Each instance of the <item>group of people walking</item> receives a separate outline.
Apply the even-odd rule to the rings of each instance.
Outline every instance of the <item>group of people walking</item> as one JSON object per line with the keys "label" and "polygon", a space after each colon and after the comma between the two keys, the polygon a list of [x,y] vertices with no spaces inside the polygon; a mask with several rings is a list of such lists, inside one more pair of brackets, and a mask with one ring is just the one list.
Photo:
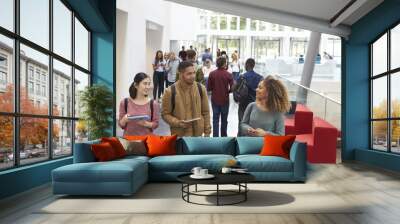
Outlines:
{"label": "group of people walking", "polygon": [[[124,135],[145,135],[150,134],[158,127],[160,116],[170,127],[171,135],[186,136],[211,136],[211,130],[214,137],[227,136],[227,131],[229,108],[229,94],[241,88],[247,90],[245,97],[240,97],[238,114],[239,124],[238,136],[249,136],[284,135],[284,115],[290,108],[287,91],[283,84],[278,80],[271,76],[264,78],[254,71],[255,63],[254,59],[250,58],[246,60],[245,65],[246,72],[240,75],[240,68],[237,55],[232,57],[232,62],[228,64],[228,57],[221,55],[216,60],[216,70],[211,70],[211,64],[212,57],[203,55],[204,61],[202,67],[197,64],[196,51],[188,49],[185,55],[180,52],[179,56],[187,58],[178,60],[172,52],[166,57],[161,51],[157,52],[153,66],[154,70],[153,79],[154,86],[152,100],[149,96],[152,86],[150,76],[144,73],[137,73],[129,89],[129,97],[120,101],[119,120],[119,125],[124,131]],[[130,115],[148,115],[148,119],[129,119]],[[211,103],[213,119],[212,126],[210,121],[209,94],[211,95]],[[164,92],[164,83],[162,77],[167,77],[166,89]],[[162,99],[157,101],[153,99]]]}

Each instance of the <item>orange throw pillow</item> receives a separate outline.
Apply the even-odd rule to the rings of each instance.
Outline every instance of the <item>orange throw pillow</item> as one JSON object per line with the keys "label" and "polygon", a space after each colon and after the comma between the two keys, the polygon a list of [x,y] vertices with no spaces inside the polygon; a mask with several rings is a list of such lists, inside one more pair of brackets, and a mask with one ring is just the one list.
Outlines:
{"label": "orange throw pillow", "polygon": [[174,136],[148,136],[147,139],[148,152],[148,156],[155,157],[153,156],[170,155],[175,155],[176,153],[176,145],[177,135],[172,135]]}
{"label": "orange throw pillow", "polygon": [[123,146],[118,139],[119,138],[113,137],[103,137],[101,140],[101,142],[108,142],[112,147],[114,151],[117,158],[125,157],[126,155],[126,151]]}
{"label": "orange throw pillow", "polygon": [[122,138],[126,138],[125,139],[130,141],[134,141],[138,140],[143,141],[145,142],[148,137],[147,135],[143,136],[132,136],[126,135]]}
{"label": "orange throw pillow", "polygon": [[113,148],[111,144],[107,142],[103,142],[98,144],[93,144],[91,145],[91,149],[97,161],[103,162],[104,161],[109,161],[117,158],[117,157]]}
{"label": "orange throw pillow", "polygon": [[295,135],[279,136],[266,135],[264,138],[264,144],[262,149],[260,153],[260,155],[265,156],[278,156],[283,157],[287,159],[289,159],[290,151],[290,149],[296,137]]}

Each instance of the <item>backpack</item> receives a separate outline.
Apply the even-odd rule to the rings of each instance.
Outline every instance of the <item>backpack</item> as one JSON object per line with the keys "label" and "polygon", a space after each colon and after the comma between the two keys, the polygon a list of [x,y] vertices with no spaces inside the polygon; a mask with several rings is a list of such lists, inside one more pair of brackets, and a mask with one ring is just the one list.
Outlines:
{"label": "backpack", "polygon": [[[153,121],[153,109],[154,111],[153,106],[154,106],[153,103],[153,99],[151,99],[150,102],[151,120],[149,121]],[[125,113],[127,113],[128,102],[128,98],[125,98],[124,101]]]}
{"label": "backpack", "polygon": [[247,102],[249,99],[249,92],[246,80],[244,76],[240,76],[238,81],[237,82],[233,91],[233,97],[235,102],[240,103]]}
{"label": "backpack", "polygon": [[[175,107],[175,103],[176,89],[175,84],[174,84],[172,85],[171,86],[171,101],[172,111],[174,111]],[[201,99],[202,99],[203,95],[202,94],[201,84],[197,82],[196,81],[198,89]]]}

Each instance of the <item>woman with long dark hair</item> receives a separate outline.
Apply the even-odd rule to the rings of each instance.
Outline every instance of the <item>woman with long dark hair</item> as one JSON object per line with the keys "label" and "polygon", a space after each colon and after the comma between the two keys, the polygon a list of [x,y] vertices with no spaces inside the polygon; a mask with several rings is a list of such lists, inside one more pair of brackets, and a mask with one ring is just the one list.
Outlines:
{"label": "woman with long dark hair", "polygon": [[150,90],[151,92],[151,79],[147,74],[143,73],[139,73],[135,75],[134,81],[131,85],[129,89],[129,93],[130,97],[124,99],[120,102],[119,113],[119,121],[118,123],[121,128],[124,129],[124,135],[147,135],[152,133],[154,129],[158,127],[159,121],[159,114],[160,106],[156,101],[150,100],[149,95]]}
{"label": "woman with long dark hair", "polygon": [[155,59],[152,65],[153,65],[154,74],[153,75],[153,84],[154,82],[153,97],[155,99],[157,99],[157,95],[159,100],[164,91],[164,85],[166,61],[164,60],[164,56],[162,51],[160,50],[159,49],[156,53]]}

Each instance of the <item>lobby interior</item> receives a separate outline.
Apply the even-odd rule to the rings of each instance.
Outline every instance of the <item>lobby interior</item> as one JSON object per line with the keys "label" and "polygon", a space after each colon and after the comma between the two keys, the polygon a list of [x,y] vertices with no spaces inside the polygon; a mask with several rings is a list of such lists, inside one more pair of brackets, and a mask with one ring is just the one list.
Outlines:
{"label": "lobby interior", "polygon": [[[25,0],[0,0],[0,14],[0,123],[0,223],[399,223],[400,199],[400,88],[400,32],[400,0],[346,0],[340,1],[320,0],[284,1],[196,0],[39,0],[29,3]],[[249,185],[249,201],[235,206],[221,206],[191,207],[183,202],[180,194],[181,186],[176,183],[149,182],[130,196],[97,195],[93,196],[66,196],[53,194],[53,170],[74,163],[75,143],[82,141],[79,129],[80,110],[78,92],[88,86],[99,84],[107,86],[113,97],[110,136],[122,136],[122,131],[118,126],[119,102],[129,95],[128,89],[136,72],[151,72],[151,63],[156,49],[180,50],[180,43],[189,45],[192,34],[183,33],[179,30],[198,23],[188,18],[193,11],[180,11],[181,15],[175,14],[179,7],[200,9],[247,18],[250,25],[252,19],[310,31],[308,50],[312,49],[312,41],[323,34],[337,36],[340,40],[340,99],[339,116],[327,119],[340,133],[335,138],[335,162],[308,161],[306,169],[307,175],[305,182],[268,181]],[[35,150],[26,145],[26,135],[38,136],[37,145],[41,145],[41,128],[46,129],[43,146],[47,149],[46,155],[35,155]],[[228,136],[236,140],[237,104],[232,103],[230,107]],[[162,121],[155,133],[159,135],[170,135],[168,124]],[[325,101],[325,110],[316,111],[321,105],[307,105],[315,115],[330,113]],[[66,142],[67,150],[58,148],[54,135]],[[301,86],[281,75],[286,85]],[[316,57],[319,46],[314,44],[314,54],[307,52],[306,56]],[[35,97],[29,101],[24,96],[32,91]],[[42,102],[47,102],[47,109],[42,109]],[[315,137],[314,143],[326,140]],[[243,57],[253,56],[243,51]],[[314,60],[307,60],[312,61],[311,76],[314,68]],[[65,131],[70,138],[61,137]],[[45,12],[37,15],[32,11]]]}

